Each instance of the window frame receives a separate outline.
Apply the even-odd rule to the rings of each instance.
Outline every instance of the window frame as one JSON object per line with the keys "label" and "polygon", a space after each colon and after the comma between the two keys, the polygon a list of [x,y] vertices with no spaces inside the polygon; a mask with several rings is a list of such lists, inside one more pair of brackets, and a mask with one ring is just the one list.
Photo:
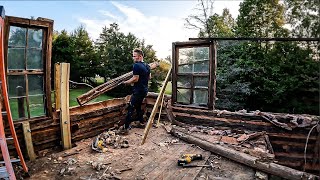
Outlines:
{"label": "window frame", "polygon": [[[199,41],[177,42],[172,43],[172,60],[173,64],[172,83],[172,106],[189,107],[203,109],[214,109],[216,96],[216,42],[211,40],[197,40]],[[178,73],[179,63],[179,49],[186,48],[196,48],[200,47],[209,47],[209,73]],[[194,97],[194,89],[208,89],[208,101],[206,106],[195,105],[193,101]],[[180,103],[177,101],[178,89],[190,89],[191,91],[189,102],[189,104]],[[183,76],[191,78],[191,88],[183,87],[177,87],[178,76]],[[194,79],[197,77],[208,77],[208,88],[199,88],[195,87]]]}
{"label": "window frame", "polygon": [[[21,75],[24,77],[25,81],[26,88],[25,89],[26,104],[27,117],[15,120],[15,122],[20,121],[42,119],[53,118],[51,92],[51,54],[52,44],[53,24],[53,20],[48,19],[39,17],[36,20],[11,16],[6,16],[5,21],[5,34],[4,47],[5,66],[7,81],[9,76]],[[11,26],[26,28],[26,40],[28,40],[28,29],[42,29],[42,69],[27,69],[26,54],[27,49],[30,49],[26,44],[25,49],[24,64],[24,70],[19,70],[15,69],[11,70],[8,69],[8,51],[9,47],[8,44],[10,29]],[[45,114],[43,116],[31,117],[31,112],[30,107],[28,87],[29,85],[27,75],[43,75],[43,86],[44,110]],[[36,48],[31,48],[32,49]]]}

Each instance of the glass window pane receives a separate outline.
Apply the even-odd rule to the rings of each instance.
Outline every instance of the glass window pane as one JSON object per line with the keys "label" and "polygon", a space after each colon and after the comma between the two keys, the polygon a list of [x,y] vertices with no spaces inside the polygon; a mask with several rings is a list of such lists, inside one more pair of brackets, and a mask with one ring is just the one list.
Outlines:
{"label": "glass window pane", "polygon": [[[28,117],[27,108],[26,98],[24,97],[20,98],[14,98],[9,100],[10,108],[13,120],[23,119]],[[19,103],[20,105],[20,114],[19,111]]]}
{"label": "glass window pane", "polygon": [[209,71],[209,61],[207,60],[199,62],[198,62],[194,64],[194,71],[192,72],[197,73],[208,73]]}
{"label": "glass window pane", "polygon": [[29,96],[29,101],[30,115],[31,117],[30,118],[34,117],[43,116],[45,115],[45,109],[44,96],[42,95],[38,96]]}
{"label": "glass window pane", "polygon": [[25,47],[26,45],[26,28],[18,27],[14,26],[10,26],[9,38],[8,43],[9,46],[14,46]]}
{"label": "glass window pane", "polygon": [[184,65],[179,65],[178,69],[178,73],[192,73],[193,71],[193,65],[191,64],[188,64]]}
{"label": "glass window pane", "polygon": [[28,29],[28,47],[31,47],[42,48],[42,41],[43,33],[42,29]]}
{"label": "glass window pane", "polygon": [[198,61],[209,60],[209,47],[195,47],[194,50],[194,57],[195,61]]}
{"label": "glass window pane", "polygon": [[179,59],[178,64],[185,64],[193,62],[193,48],[181,48],[177,51],[179,51]]}
{"label": "glass window pane", "polygon": [[12,97],[18,97],[18,90],[20,93],[19,97],[24,96],[25,96],[26,92],[26,86],[25,79],[23,75],[14,75],[16,76],[9,75],[8,78],[8,83],[9,95],[10,99]]}
{"label": "glass window pane", "polygon": [[28,77],[28,85],[29,95],[37,95],[42,94],[40,95],[44,94],[44,90],[43,81],[44,76],[42,75],[30,75],[26,76]]}
{"label": "glass window pane", "polygon": [[42,50],[38,49],[27,49],[27,69],[43,69],[42,52]]}
{"label": "glass window pane", "polygon": [[191,92],[191,90],[189,89],[177,89],[177,102],[180,103],[186,104],[190,104]]}
{"label": "glass window pane", "polygon": [[8,48],[8,69],[25,69],[25,49],[23,48]]}
{"label": "glass window pane", "polygon": [[177,87],[191,88],[191,77],[189,76],[178,76],[177,81]]}
{"label": "glass window pane", "polygon": [[203,87],[201,88],[206,87],[208,87],[209,83],[208,85],[209,81],[208,82],[209,78],[207,77],[194,77],[194,82],[195,88],[198,88]]}
{"label": "glass window pane", "polygon": [[193,99],[194,104],[205,105],[207,105],[208,101],[208,91],[206,90],[194,90]]}

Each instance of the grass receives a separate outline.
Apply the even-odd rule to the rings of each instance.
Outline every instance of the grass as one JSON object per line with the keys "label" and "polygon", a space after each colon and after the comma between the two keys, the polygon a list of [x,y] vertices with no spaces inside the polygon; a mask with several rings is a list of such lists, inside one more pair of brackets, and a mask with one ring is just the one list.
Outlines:
{"label": "grass", "polygon": [[[165,91],[165,94],[170,95],[172,94],[172,84],[170,80],[167,84]],[[159,87],[157,91],[155,92],[158,93],[159,93],[162,87]]]}
{"label": "grass", "polygon": [[[79,105],[76,99],[79,96],[89,91],[91,89],[89,88],[83,88],[79,89],[70,89],[69,100],[69,105],[70,107],[77,106]],[[103,94],[94,99],[87,103],[89,103],[102,101],[106,100],[114,98],[113,97],[105,95],[106,94]]]}
{"label": "grass", "polygon": [[[44,110],[44,106],[42,96],[38,96],[36,97],[29,97],[29,102],[30,100],[32,104],[28,107],[30,107],[30,113],[31,117],[37,117],[45,115]],[[79,96],[89,91],[91,89],[89,88],[83,88],[79,89],[70,89],[69,98],[69,105],[70,107],[77,106],[79,105],[76,99]],[[10,108],[12,113],[12,117],[14,120],[18,120],[18,106],[17,99],[11,99],[10,102]],[[112,97],[103,94],[89,102],[97,102],[112,99]],[[24,100],[25,112],[25,117],[28,117],[27,105],[26,100]],[[54,102],[54,93],[52,93],[52,102]]]}

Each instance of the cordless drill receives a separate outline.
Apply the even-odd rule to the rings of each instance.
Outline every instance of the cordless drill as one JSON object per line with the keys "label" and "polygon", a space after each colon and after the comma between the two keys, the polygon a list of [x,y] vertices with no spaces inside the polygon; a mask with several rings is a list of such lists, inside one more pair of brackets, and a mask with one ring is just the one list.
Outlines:
{"label": "cordless drill", "polygon": [[182,156],[178,161],[178,166],[183,166],[193,161],[194,160],[202,160],[202,155],[200,154],[183,154]]}

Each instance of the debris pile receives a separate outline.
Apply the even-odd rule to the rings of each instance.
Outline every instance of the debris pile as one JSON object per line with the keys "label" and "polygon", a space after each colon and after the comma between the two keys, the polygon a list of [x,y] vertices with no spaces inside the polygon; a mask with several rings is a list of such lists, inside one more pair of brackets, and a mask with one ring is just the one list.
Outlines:
{"label": "debris pile", "polygon": [[188,133],[200,138],[205,139],[215,144],[223,145],[241,152],[243,152],[252,156],[257,157],[262,161],[266,161],[270,162],[275,158],[273,150],[267,134],[264,132],[258,132],[244,131],[225,129],[216,129],[212,127],[196,126],[192,126],[187,129]]}
{"label": "debris pile", "polygon": [[108,148],[115,148],[113,149],[122,148],[127,148],[129,147],[129,143],[127,139],[126,141],[126,138],[116,134],[114,131],[107,131],[97,136],[97,137],[92,143],[92,149],[99,152],[107,152],[108,150]]}

